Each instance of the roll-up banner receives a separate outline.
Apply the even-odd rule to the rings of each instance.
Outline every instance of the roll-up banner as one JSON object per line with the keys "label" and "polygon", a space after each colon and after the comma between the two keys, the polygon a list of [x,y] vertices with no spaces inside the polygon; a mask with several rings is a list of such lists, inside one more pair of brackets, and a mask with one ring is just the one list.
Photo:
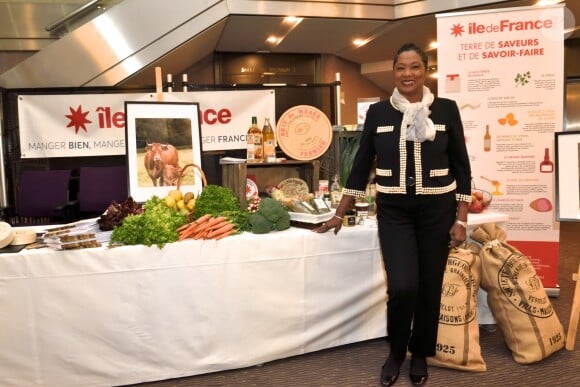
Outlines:
{"label": "roll-up banner", "polygon": [[438,43],[437,68],[439,76],[437,95],[455,100],[459,106],[465,130],[465,138],[470,155],[474,185],[494,194],[490,209],[510,216],[506,231],[508,242],[528,256],[546,288],[557,288],[558,270],[559,226],[555,219],[554,202],[554,132],[562,130],[564,101],[564,5],[546,7],[522,7],[437,15],[437,33]]}
{"label": "roll-up banner", "polygon": [[[22,95],[18,96],[18,108],[21,158],[77,157],[125,154],[125,120],[124,105],[125,101],[156,101],[156,94],[116,94]],[[251,117],[256,116],[262,123],[267,116],[275,127],[275,90],[262,90],[184,92],[164,93],[163,100],[167,102],[198,102],[200,109],[201,139],[203,151],[242,149],[246,147],[246,133],[251,123]]]}

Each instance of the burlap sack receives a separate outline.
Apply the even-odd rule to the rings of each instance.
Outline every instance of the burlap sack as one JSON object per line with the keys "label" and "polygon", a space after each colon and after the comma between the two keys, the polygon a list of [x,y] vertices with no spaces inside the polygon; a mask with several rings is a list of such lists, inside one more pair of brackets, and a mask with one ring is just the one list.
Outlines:
{"label": "burlap sack", "polygon": [[481,269],[480,259],[478,255],[479,247],[472,243],[450,251],[443,280],[436,352],[436,356],[428,358],[428,363],[437,366],[475,372],[481,372],[486,371],[486,365],[481,353],[481,348],[479,342],[479,327],[477,317],[477,295],[479,288]]}
{"label": "burlap sack", "polygon": [[483,244],[480,253],[482,265],[481,287],[488,292],[488,304],[497,323],[516,362],[524,364],[540,361],[565,346],[565,337],[563,328],[557,316],[546,292],[529,259],[518,250],[505,242],[506,235],[504,231],[493,223],[478,226],[470,235],[473,240]]}

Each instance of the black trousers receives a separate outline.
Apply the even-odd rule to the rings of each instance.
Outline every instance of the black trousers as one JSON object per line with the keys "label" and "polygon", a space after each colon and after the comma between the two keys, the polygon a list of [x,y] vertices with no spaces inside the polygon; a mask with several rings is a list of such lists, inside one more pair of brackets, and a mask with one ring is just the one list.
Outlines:
{"label": "black trousers", "polygon": [[450,230],[454,222],[456,214],[455,192],[438,195],[419,195],[411,194],[403,195],[379,194],[377,198],[377,213],[379,240],[387,277],[387,331],[392,353],[402,358],[408,350],[414,355],[424,357],[435,355],[440,306],[442,281],[449,252]]}

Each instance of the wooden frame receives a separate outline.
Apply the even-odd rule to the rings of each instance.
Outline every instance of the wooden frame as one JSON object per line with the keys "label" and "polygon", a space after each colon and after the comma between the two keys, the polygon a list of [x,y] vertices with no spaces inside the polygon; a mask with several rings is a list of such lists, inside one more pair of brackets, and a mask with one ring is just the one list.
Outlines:
{"label": "wooden frame", "polygon": [[201,168],[201,150],[199,112],[199,103],[132,101],[125,101],[125,110],[126,152],[129,180],[129,194],[136,202],[143,202],[155,195],[161,198],[167,195],[169,191],[178,188],[185,192],[191,191],[197,196],[203,188],[203,182],[199,172],[194,168],[187,169],[181,178],[182,169],[185,165],[193,163]]}
{"label": "wooden frame", "polygon": [[555,132],[555,148],[556,158],[555,162],[556,178],[556,219],[559,221],[580,221],[580,131]]}

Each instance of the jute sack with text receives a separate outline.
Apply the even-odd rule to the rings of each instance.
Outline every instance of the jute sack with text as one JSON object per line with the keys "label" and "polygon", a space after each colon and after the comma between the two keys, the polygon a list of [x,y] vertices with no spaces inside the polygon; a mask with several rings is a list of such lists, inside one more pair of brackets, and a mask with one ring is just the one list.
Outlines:
{"label": "jute sack with text", "polygon": [[436,356],[428,358],[428,363],[432,365],[466,371],[481,372],[486,371],[486,364],[482,356],[479,340],[479,327],[477,317],[477,295],[480,283],[481,267],[480,258],[478,254],[480,247],[472,243],[450,251],[443,279],[437,340]]}
{"label": "jute sack with text", "polygon": [[470,235],[473,240],[483,244],[480,253],[482,265],[481,287],[488,292],[488,304],[497,324],[503,335],[515,361],[522,364],[537,362],[549,356],[558,350],[564,347],[565,341],[564,331],[546,292],[529,259],[518,250],[505,242],[506,236],[505,231],[498,227],[493,223],[478,226]]}

